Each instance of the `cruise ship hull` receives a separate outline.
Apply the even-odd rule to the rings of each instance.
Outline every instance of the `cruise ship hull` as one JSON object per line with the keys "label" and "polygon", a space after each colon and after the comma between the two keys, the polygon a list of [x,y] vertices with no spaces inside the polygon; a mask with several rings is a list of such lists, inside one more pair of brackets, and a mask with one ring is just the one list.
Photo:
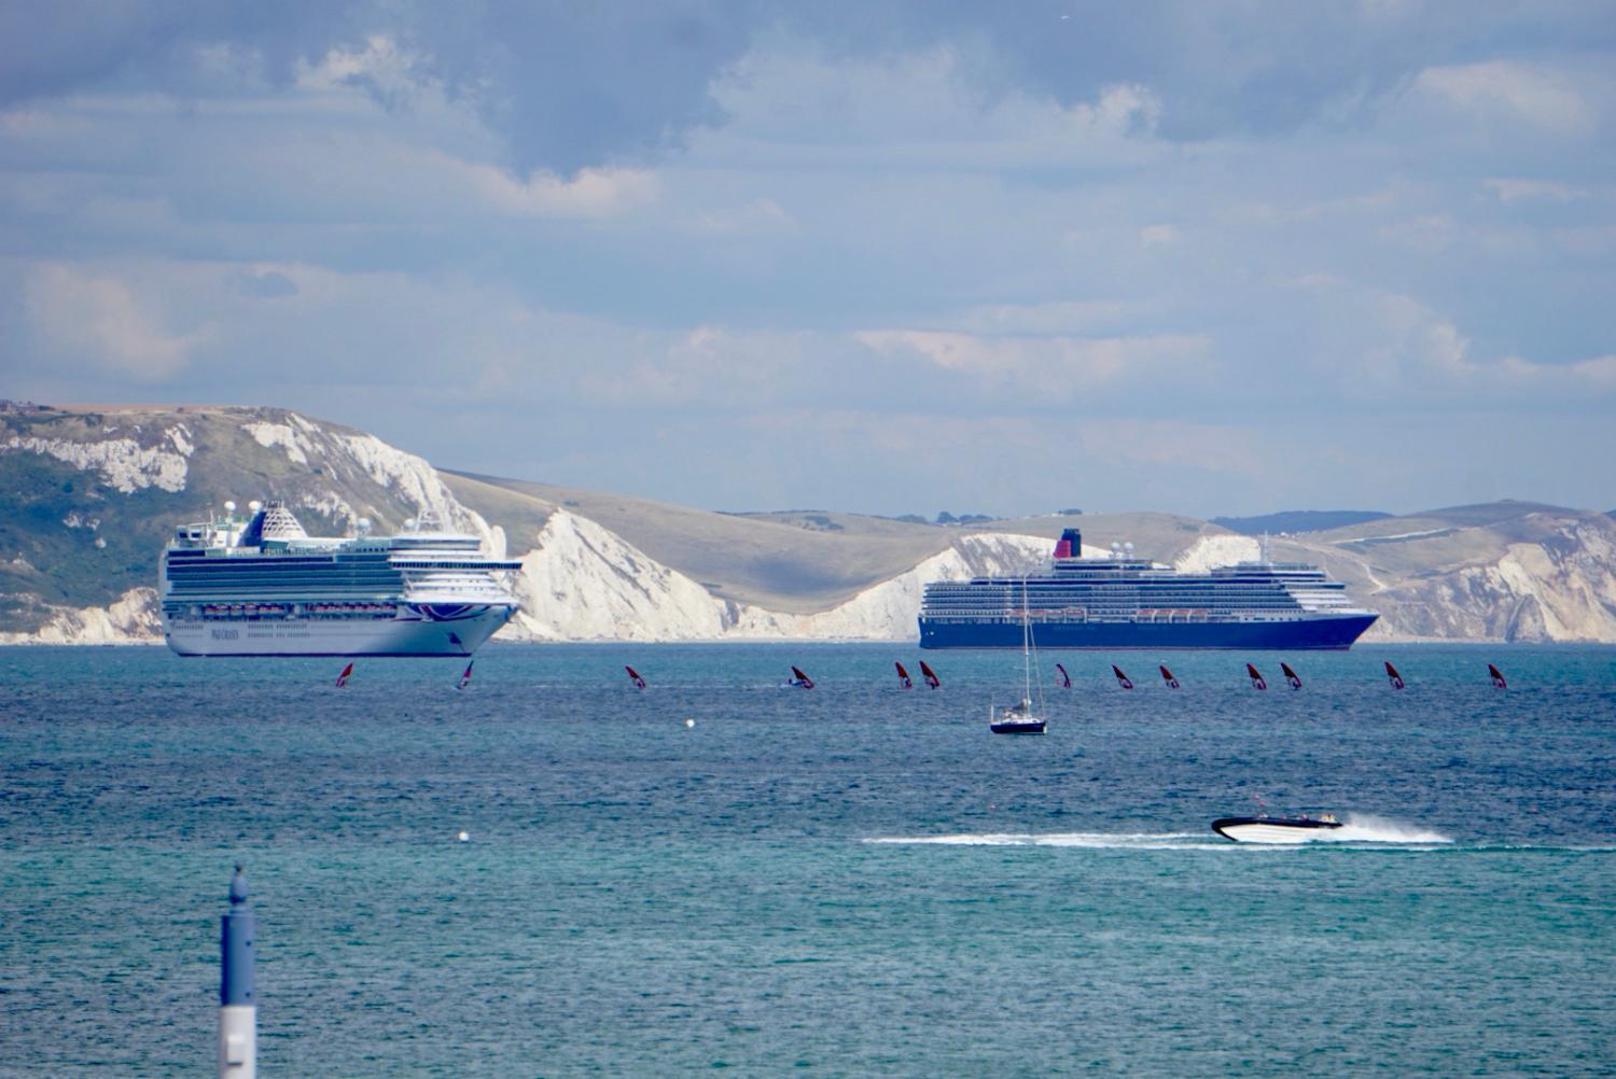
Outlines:
{"label": "cruise ship hull", "polygon": [[407,657],[468,656],[490,638],[516,611],[513,606],[491,604],[449,621],[402,617],[386,619],[280,619],[274,620],[170,619],[165,622],[165,637],[172,650],[183,656],[398,656]]}
{"label": "cruise ship hull", "polygon": [[[1373,614],[1354,614],[1337,617],[1313,617],[1289,620],[1201,622],[1045,621],[1033,623],[1033,637],[1039,649],[1134,649],[1347,650],[1378,617]],[[949,621],[920,618],[920,647],[930,649],[959,648],[1022,648],[1022,628],[1019,621]]]}

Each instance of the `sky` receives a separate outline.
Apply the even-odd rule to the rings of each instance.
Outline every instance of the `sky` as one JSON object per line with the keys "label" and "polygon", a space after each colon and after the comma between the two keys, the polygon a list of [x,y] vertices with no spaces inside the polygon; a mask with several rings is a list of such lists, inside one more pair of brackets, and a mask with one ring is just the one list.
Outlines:
{"label": "sky", "polygon": [[1512,497],[1608,511],[1616,498],[1616,4],[1410,0],[1110,2],[560,2],[0,0],[0,397],[44,401],[268,404],[363,428],[442,466],[722,509],[819,508],[883,514],[1159,510],[1203,516],[1343,508],[1407,511]]}

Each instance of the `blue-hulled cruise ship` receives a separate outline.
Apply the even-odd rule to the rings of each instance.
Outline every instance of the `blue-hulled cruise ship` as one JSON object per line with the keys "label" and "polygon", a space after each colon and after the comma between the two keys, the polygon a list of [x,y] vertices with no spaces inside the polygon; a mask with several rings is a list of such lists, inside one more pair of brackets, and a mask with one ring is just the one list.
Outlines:
{"label": "blue-hulled cruise ship", "polygon": [[226,503],[226,517],[180,526],[163,554],[160,571],[160,598],[165,637],[173,651],[188,656],[336,655],[465,656],[476,650],[519,609],[505,581],[522,563],[483,555],[478,537],[423,529],[388,537],[309,538],[291,511],[280,502],[253,503],[246,521],[234,516],[234,503]]}
{"label": "blue-hulled cruise ship", "polygon": [[1181,573],[1167,566],[1128,557],[1082,558],[1080,530],[1066,529],[1056,547],[1051,574],[1024,578],[983,577],[961,582],[934,582],[926,585],[919,625],[922,648],[1022,648],[1023,595],[1034,640],[1040,648],[1171,649],[1210,648],[1288,650],[1349,648],[1379,615],[1355,606],[1345,594],[1344,585],[1314,566],[1299,563],[1247,562],[1199,573]]}

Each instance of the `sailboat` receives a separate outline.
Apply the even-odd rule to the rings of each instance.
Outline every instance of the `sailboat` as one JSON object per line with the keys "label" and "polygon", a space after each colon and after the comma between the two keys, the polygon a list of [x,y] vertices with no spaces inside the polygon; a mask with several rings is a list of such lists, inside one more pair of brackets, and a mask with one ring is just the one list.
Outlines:
{"label": "sailboat", "polygon": [[[996,711],[989,705],[990,730],[996,734],[1044,734],[1046,730],[1046,721],[1042,715],[1034,711],[1032,703],[1031,652],[1032,641],[1028,611],[1026,582],[1023,578],[1023,605],[1022,610],[1024,665],[1024,682],[1023,693],[1018,704],[1001,708]],[[1042,697],[1042,684],[1040,680],[1039,686],[1040,710]]]}

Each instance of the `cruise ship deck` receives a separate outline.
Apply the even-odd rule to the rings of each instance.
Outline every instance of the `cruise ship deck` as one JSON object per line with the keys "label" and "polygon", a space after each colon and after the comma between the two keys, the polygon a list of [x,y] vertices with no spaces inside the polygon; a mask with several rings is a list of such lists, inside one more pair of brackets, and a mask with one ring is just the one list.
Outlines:
{"label": "cruise ship deck", "polygon": [[1181,573],[1170,567],[1129,557],[1082,558],[1080,531],[1067,528],[1056,548],[1049,574],[1015,578],[980,577],[960,582],[933,582],[926,586],[919,623],[922,648],[974,647],[1020,648],[1023,606],[1038,646],[1049,648],[1142,648],[1347,649],[1379,616],[1352,603],[1343,586],[1315,566],[1297,563],[1247,562],[1199,573]]}
{"label": "cruise ship deck", "polygon": [[291,511],[274,501],[263,507],[254,502],[244,523],[228,508],[225,518],[180,527],[162,556],[161,602],[166,640],[181,655],[470,655],[516,612],[518,604],[501,577],[520,569],[520,562],[484,556],[477,536],[420,530],[389,537],[316,538],[307,536]]}

